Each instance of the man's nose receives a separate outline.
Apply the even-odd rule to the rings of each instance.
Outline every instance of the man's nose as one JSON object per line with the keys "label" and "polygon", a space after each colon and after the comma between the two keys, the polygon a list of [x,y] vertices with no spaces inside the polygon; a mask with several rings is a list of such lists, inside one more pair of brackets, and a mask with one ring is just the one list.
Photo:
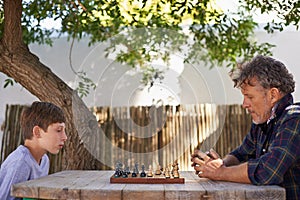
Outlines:
{"label": "man's nose", "polygon": [[245,98],[244,97],[242,107],[244,108],[248,108],[249,106],[249,104]]}

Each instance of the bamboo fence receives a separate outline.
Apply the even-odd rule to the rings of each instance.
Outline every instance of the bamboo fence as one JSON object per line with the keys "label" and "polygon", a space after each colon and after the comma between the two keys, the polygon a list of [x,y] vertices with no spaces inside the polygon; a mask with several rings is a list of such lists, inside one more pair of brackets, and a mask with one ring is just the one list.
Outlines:
{"label": "bamboo fence", "polygon": [[[200,149],[206,151],[213,147],[221,156],[224,156],[239,145],[251,126],[251,118],[240,105],[195,104],[197,105],[185,105],[171,106],[169,105],[157,107],[150,106],[128,107],[118,107],[114,108],[106,107],[96,107],[91,109],[97,120],[102,133],[105,134],[106,139],[98,142],[99,148],[97,154],[109,162],[115,162],[119,161],[131,167],[136,163],[155,166],[161,165],[165,167],[177,160],[181,170],[191,170],[190,154],[196,149]],[[19,119],[23,106],[17,105],[11,105],[6,107],[6,117],[4,128],[0,159],[0,163],[6,158],[9,153],[22,143],[22,139],[19,133]],[[51,167],[50,172],[61,171],[61,154],[50,157],[51,161]],[[116,154],[115,148],[120,149]]]}

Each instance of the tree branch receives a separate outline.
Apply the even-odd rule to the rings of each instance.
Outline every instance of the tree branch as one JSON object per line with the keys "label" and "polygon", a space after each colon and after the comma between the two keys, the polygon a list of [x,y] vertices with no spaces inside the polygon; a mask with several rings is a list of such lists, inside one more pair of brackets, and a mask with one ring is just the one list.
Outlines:
{"label": "tree branch", "polygon": [[22,46],[24,47],[25,46],[23,42],[22,33],[21,19],[22,13],[22,0],[4,0],[4,31],[2,40],[3,44],[9,51],[10,52],[14,52],[14,51]]}

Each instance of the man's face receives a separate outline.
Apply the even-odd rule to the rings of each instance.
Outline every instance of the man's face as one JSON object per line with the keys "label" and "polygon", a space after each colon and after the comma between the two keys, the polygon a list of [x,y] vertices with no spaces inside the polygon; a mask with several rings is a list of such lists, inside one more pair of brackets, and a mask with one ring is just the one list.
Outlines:
{"label": "man's face", "polygon": [[[241,91],[244,97],[243,103],[243,107],[251,114],[252,120],[255,124],[261,124],[267,121],[270,117],[272,108],[274,104],[272,103],[271,99],[270,90],[268,89],[263,88],[256,79],[257,78],[252,78],[248,83],[242,84],[241,89]],[[251,85],[248,84],[250,81]]]}

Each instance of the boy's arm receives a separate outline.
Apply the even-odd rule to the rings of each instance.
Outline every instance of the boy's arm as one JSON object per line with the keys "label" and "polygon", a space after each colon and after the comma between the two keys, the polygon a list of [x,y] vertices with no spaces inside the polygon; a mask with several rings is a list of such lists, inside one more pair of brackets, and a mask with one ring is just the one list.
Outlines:
{"label": "boy's arm", "polygon": [[24,163],[20,164],[18,164],[11,166],[11,165],[3,167],[1,170],[1,178],[2,180],[0,186],[0,199],[12,199],[14,198],[10,195],[11,187],[12,185],[17,183],[27,181],[30,175],[30,169],[28,169],[28,166]]}

